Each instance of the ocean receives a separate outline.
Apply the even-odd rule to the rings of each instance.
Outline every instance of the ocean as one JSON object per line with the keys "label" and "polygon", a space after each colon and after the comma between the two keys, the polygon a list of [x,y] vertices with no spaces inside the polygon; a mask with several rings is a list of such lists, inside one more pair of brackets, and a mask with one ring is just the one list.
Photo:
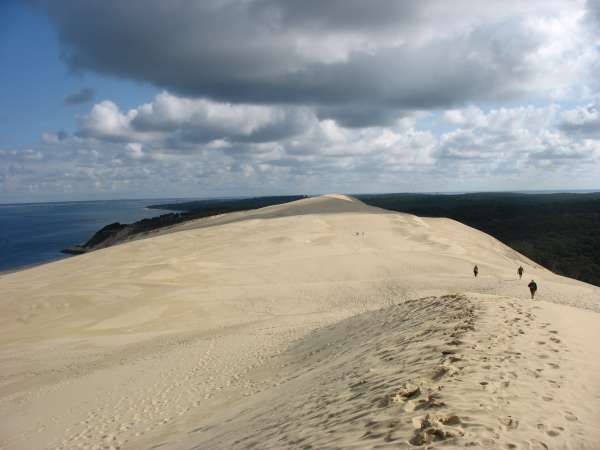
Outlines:
{"label": "ocean", "polygon": [[184,201],[187,199],[138,199],[133,200],[84,201],[70,202],[15,204],[0,204],[0,272],[13,270],[29,266],[61,259],[70,256],[60,253],[61,249],[87,241],[94,233],[104,226],[114,222],[129,223],[169,212],[160,210],[145,208],[152,204]]}

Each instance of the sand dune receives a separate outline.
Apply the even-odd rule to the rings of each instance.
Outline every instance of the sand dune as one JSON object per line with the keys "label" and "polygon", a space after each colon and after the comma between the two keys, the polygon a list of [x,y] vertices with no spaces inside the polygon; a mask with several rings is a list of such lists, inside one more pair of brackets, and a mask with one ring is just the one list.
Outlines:
{"label": "sand dune", "polygon": [[[449,219],[428,219],[371,208],[348,196],[333,195],[188,222],[143,239],[0,277],[0,448],[282,448],[360,448],[382,446],[416,448],[428,445],[485,448],[597,448],[600,441],[600,315],[600,288],[555,275],[487,235]],[[538,300],[530,301],[526,284],[533,277],[540,287]],[[522,281],[515,274],[519,264],[526,270]],[[478,263],[481,275],[474,280],[471,270]]]}

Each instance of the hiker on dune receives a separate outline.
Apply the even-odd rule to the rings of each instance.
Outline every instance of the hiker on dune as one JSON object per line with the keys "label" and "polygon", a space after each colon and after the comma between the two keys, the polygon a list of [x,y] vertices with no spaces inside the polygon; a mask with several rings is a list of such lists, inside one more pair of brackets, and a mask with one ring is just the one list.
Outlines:
{"label": "hiker on dune", "polygon": [[519,266],[518,270],[517,271],[519,278],[520,279],[522,279],[522,276],[524,272],[524,270],[522,266]]}
{"label": "hiker on dune", "polygon": [[531,299],[534,299],[535,294],[537,290],[537,285],[534,280],[531,280],[531,281],[528,285],[531,295]]}
{"label": "hiker on dune", "polygon": [[473,270],[474,276],[475,277],[479,276],[478,275],[479,270],[477,265],[476,264]]}

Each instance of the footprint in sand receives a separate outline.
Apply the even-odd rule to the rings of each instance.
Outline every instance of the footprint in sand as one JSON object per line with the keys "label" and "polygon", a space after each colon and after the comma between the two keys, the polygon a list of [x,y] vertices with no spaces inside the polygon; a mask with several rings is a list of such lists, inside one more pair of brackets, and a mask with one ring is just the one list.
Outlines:
{"label": "footprint in sand", "polygon": [[517,429],[519,425],[519,421],[511,416],[507,416],[507,417],[499,419],[501,423],[507,430],[516,429]]}
{"label": "footprint in sand", "polygon": [[567,421],[574,422],[578,420],[578,417],[573,414],[573,413],[569,411],[565,411],[565,418]]}
{"label": "footprint in sand", "polygon": [[458,426],[461,422],[457,415],[440,416],[430,415],[423,417],[417,417],[413,419],[413,425],[415,429],[414,435],[409,441],[412,445],[419,446],[430,443],[458,437],[464,435],[464,431]]}
{"label": "footprint in sand", "polygon": [[414,406],[414,410],[418,410],[425,409],[425,410],[443,407],[447,405],[442,401],[440,399],[439,395],[433,393],[429,393],[425,399],[420,399],[415,402]]}
{"label": "footprint in sand", "polygon": [[443,356],[455,354],[458,352],[456,350],[452,349],[446,349],[441,352]]}

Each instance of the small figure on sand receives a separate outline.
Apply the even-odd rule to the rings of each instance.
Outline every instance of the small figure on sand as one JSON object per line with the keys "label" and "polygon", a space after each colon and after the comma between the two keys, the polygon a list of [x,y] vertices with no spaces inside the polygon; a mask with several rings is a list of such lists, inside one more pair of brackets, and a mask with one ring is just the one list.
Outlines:
{"label": "small figure on sand", "polygon": [[476,265],[475,265],[473,270],[474,276],[475,277],[477,277],[479,272],[478,266]]}
{"label": "small figure on sand", "polygon": [[519,279],[522,279],[522,276],[524,272],[524,270],[522,266],[519,266],[518,271],[517,269],[517,273],[519,277]]}
{"label": "small figure on sand", "polygon": [[535,294],[537,290],[537,285],[534,280],[531,280],[531,281],[528,285],[531,295],[531,299],[534,299]]}

